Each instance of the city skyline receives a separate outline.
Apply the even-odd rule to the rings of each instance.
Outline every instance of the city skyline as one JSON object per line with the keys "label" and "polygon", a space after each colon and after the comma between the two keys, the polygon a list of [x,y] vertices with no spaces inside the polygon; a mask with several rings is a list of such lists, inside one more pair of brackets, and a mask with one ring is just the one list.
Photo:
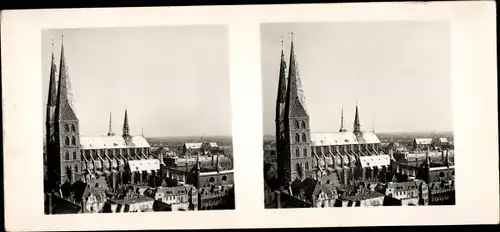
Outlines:
{"label": "city skyline", "polygon": [[274,116],[281,46],[283,46],[286,62],[289,63],[291,32],[293,32],[295,50],[308,110],[311,117],[311,131],[319,132],[338,131],[340,127],[340,114],[343,106],[345,127],[352,132],[356,104],[358,103],[362,130],[380,133],[423,132],[452,132],[451,89],[449,58],[449,24],[441,22],[346,22],[344,23],[285,23],[261,25],[262,77],[263,99],[264,135],[274,135]]}
{"label": "city skyline", "polygon": [[73,29],[43,31],[42,37],[43,106],[47,100],[51,55],[53,51],[58,71],[61,45],[63,38],[66,59],[77,112],[80,121],[81,135],[86,136],[95,136],[108,134],[110,113],[112,113],[112,128],[114,133],[121,134],[125,112],[127,108],[131,134],[139,135],[143,133],[147,137],[227,136],[231,136],[231,117],[229,91],[228,35],[226,26],[184,26],[162,27]]}

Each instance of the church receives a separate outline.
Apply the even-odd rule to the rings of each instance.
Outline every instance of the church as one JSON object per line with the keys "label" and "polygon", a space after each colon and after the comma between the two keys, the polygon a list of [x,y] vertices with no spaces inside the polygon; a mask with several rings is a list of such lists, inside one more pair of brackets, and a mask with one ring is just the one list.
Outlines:
{"label": "church", "polygon": [[76,111],[72,95],[69,75],[64,53],[64,44],[62,44],[58,76],[54,55],[52,53],[47,105],[46,110],[46,131],[48,191],[55,189],[64,184],[71,184],[77,181],[89,182],[89,180],[104,176],[111,188],[116,188],[123,184],[145,183],[160,173],[160,161],[150,153],[150,145],[142,135],[131,135],[127,112],[125,111],[122,135],[115,135],[111,129],[111,114],[110,118],[110,125],[108,134],[103,136],[88,137],[80,136],[79,120]]}
{"label": "church", "polygon": [[281,60],[280,64],[275,117],[275,121],[278,179],[283,190],[288,189],[294,193],[293,186],[299,186],[307,179],[314,179],[319,181],[323,184],[335,184],[339,188],[346,188],[362,181],[367,182],[385,181],[386,175],[390,168],[390,156],[380,151],[380,141],[374,131],[361,131],[360,115],[357,105],[352,132],[345,128],[342,109],[340,128],[338,132],[320,133],[315,133],[310,130],[310,116],[307,109],[299,71],[292,37],[290,52],[288,72],[283,49],[281,51]]}

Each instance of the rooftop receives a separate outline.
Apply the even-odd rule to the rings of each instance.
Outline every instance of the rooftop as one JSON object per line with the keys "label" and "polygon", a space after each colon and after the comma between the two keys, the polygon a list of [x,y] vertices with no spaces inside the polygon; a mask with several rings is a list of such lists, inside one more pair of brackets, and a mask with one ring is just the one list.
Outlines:
{"label": "rooftop", "polygon": [[118,200],[108,200],[111,201],[112,203],[124,205],[128,205],[137,203],[150,202],[154,201],[154,199],[146,196],[139,196],[141,197],[133,198],[126,198]]}
{"label": "rooftop", "polygon": [[353,196],[344,196],[338,197],[341,199],[353,201],[358,201],[370,199],[382,197],[386,196],[385,195],[381,193],[377,192],[372,192],[365,194],[361,194]]}

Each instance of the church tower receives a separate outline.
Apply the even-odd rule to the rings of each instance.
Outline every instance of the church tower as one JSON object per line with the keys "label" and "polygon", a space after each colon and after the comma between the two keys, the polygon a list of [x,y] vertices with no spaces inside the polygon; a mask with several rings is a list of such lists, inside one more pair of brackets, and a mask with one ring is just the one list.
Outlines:
{"label": "church tower", "polygon": [[295,56],[293,40],[293,33],[291,41],[287,91],[286,95],[284,115],[284,125],[285,139],[284,150],[280,164],[283,168],[282,175],[279,179],[285,185],[297,179],[305,179],[313,169],[313,159],[311,150],[311,146],[309,122],[309,116],[306,108],[304,95],[301,83],[300,75],[297,61]]}
{"label": "church tower", "polygon": [[55,172],[55,178],[52,180],[61,184],[67,181],[72,182],[81,179],[81,155],[80,148],[79,121],[75,112],[75,108],[71,90],[71,85],[64,53],[64,44],[61,45],[61,50],[58,90],[55,109],[55,148],[50,155],[57,155],[58,162],[53,163],[58,167],[53,167]]}

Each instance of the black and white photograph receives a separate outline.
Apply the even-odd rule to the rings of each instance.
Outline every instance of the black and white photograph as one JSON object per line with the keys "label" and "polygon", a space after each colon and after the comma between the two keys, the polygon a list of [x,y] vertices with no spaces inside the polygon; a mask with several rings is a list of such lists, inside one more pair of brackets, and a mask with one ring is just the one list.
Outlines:
{"label": "black and white photograph", "polygon": [[264,123],[264,187],[266,208],[316,208],[337,207],[455,205],[455,189],[454,146],[450,68],[450,24],[442,21],[416,22],[358,22],[265,24],[261,26]]}
{"label": "black and white photograph", "polygon": [[44,156],[44,170],[45,214],[114,213],[235,209],[229,84],[228,35],[226,25],[209,26],[189,26],[45,30],[42,34],[42,55],[45,127]]}
{"label": "black and white photograph", "polygon": [[227,229],[322,228],[440,225],[498,224],[499,209],[497,49],[495,3],[490,1],[456,1],[416,3],[346,3],[147,7],[84,8],[15,10],[2,10],[1,31],[3,168],[5,231],[58,231]]}

